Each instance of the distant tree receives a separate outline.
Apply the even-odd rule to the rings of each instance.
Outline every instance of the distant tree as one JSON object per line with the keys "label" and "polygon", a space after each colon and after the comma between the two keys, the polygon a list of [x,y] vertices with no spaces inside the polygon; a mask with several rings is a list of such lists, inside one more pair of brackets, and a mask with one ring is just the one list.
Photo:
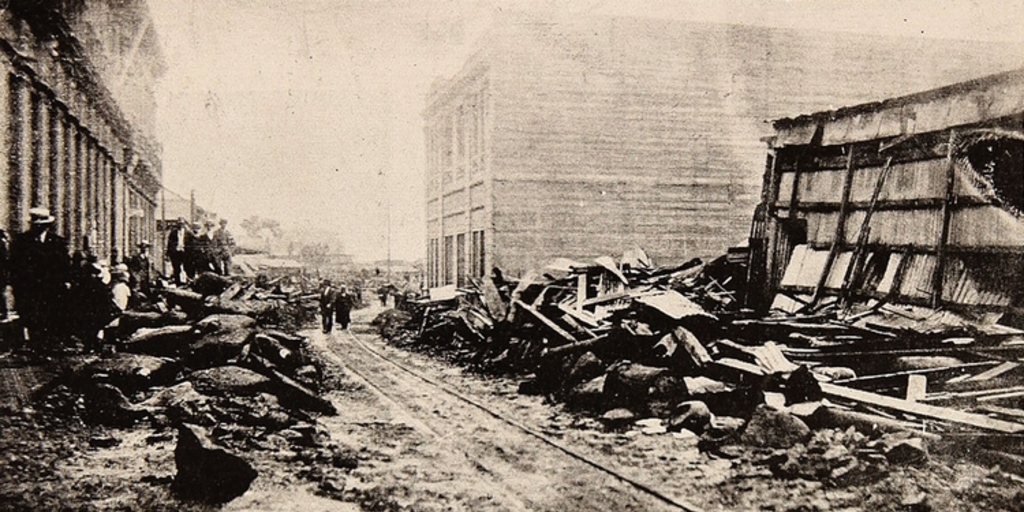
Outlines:
{"label": "distant tree", "polygon": [[329,244],[321,242],[306,244],[302,246],[299,252],[300,259],[305,263],[316,265],[322,265],[328,262],[330,254],[331,253]]}
{"label": "distant tree", "polygon": [[271,252],[271,241],[281,238],[284,234],[279,222],[275,220],[263,218],[254,215],[243,220],[240,225],[250,237],[259,239],[264,242],[265,250],[268,254]]}

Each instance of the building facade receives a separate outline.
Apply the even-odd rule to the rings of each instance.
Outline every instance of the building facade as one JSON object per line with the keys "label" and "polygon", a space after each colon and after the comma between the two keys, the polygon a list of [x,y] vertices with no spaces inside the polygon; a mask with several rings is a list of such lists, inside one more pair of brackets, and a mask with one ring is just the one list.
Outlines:
{"label": "building facade", "polygon": [[116,253],[127,255],[138,241],[156,238],[157,205],[161,181],[160,150],[153,137],[155,106],[153,91],[164,64],[144,0],[87,2],[80,0],[45,2],[10,0],[0,12],[0,226],[12,233],[28,228],[28,210],[33,207],[48,207],[57,219],[56,231],[69,239],[70,250],[87,250],[106,260]]}
{"label": "building facade", "polygon": [[762,138],[772,133],[767,119],[920,90],[1018,66],[1024,51],[1009,45],[904,39],[850,34],[827,34],[767,28],[619,18],[583,18],[562,22],[511,17],[499,20],[458,74],[433,86],[425,112],[427,286],[464,282],[497,268],[516,276],[560,256],[587,263],[596,256],[619,254],[637,244],[661,264],[717,255],[748,238],[749,218],[757,202],[764,157]]}
{"label": "building facade", "polygon": [[781,293],[780,304],[788,299],[810,303],[831,295],[930,306],[987,310],[1020,307],[1024,301],[1024,219],[1024,68],[902,97],[775,121],[776,134],[771,138],[762,198],[752,230],[751,283],[758,289],[753,306],[767,307]]}

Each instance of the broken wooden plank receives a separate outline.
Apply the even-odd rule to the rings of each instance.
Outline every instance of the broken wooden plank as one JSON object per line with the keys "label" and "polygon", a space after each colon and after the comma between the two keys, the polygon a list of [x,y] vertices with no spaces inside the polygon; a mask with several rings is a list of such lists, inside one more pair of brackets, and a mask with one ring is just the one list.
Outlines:
{"label": "broken wooden plank", "polygon": [[1007,361],[995,367],[978,374],[965,379],[965,381],[970,382],[986,381],[1018,368],[1021,364],[1011,361]]}
{"label": "broken wooden plank", "polygon": [[909,402],[905,400],[828,383],[820,383],[822,391],[827,397],[843,399],[889,409],[921,417],[925,417],[1006,433],[1019,433],[1024,432],[1024,424],[1008,422],[991,418],[983,415],[934,406],[916,402]]}
{"label": "broken wooden plank", "polygon": [[513,303],[520,308],[529,313],[552,331],[556,333],[566,341],[570,343],[574,343],[578,341],[576,338],[538,311],[532,306],[525,303],[520,300],[516,299]]}
{"label": "broken wooden plank", "polygon": [[906,400],[912,402],[916,402],[927,395],[927,378],[925,375],[917,374],[913,374],[907,376],[907,381]]}
{"label": "broken wooden plank", "polygon": [[673,331],[672,334],[678,344],[682,346],[697,367],[702,367],[712,361],[710,354],[693,333],[678,325]]}

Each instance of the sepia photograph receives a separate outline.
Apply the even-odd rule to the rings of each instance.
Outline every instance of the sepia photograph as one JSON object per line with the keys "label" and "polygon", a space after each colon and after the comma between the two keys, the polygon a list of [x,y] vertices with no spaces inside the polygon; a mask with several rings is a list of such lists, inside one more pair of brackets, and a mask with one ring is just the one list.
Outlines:
{"label": "sepia photograph", "polygon": [[0,0],[0,511],[350,512],[659,511],[895,512],[1024,511],[1024,0]]}

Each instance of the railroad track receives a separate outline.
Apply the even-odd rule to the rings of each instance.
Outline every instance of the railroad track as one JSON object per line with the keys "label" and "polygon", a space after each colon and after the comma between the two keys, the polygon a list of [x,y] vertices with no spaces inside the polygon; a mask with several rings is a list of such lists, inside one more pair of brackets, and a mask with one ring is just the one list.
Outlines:
{"label": "railroad track", "polygon": [[[558,504],[561,510],[649,510],[657,508],[693,512],[701,511],[697,506],[658,490],[652,485],[632,477],[500,412],[438,380],[389,357],[356,334],[342,331],[325,340],[334,341],[327,346],[336,362],[364,384],[392,408],[404,422],[436,439],[443,439],[463,454],[470,463],[491,476],[498,495],[516,498],[515,508],[524,510],[550,509],[550,499],[559,500],[563,498],[552,496],[552,489],[538,489],[535,473],[561,471],[585,487],[575,489],[571,484],[557,491],[577,494],[564,498],[567,502]],[[604,481],[602,493],[586,489],[587,482]],[[450,417],[437,417],[438,410],[444,410]],[[539,469],[529,458],[542,459]],[[480,428],[488,430],[483,439],[478,436]],[[418,397],[410,397],[410,390],[416,390]],[[432,406],[423,407],[424,400]]]}

